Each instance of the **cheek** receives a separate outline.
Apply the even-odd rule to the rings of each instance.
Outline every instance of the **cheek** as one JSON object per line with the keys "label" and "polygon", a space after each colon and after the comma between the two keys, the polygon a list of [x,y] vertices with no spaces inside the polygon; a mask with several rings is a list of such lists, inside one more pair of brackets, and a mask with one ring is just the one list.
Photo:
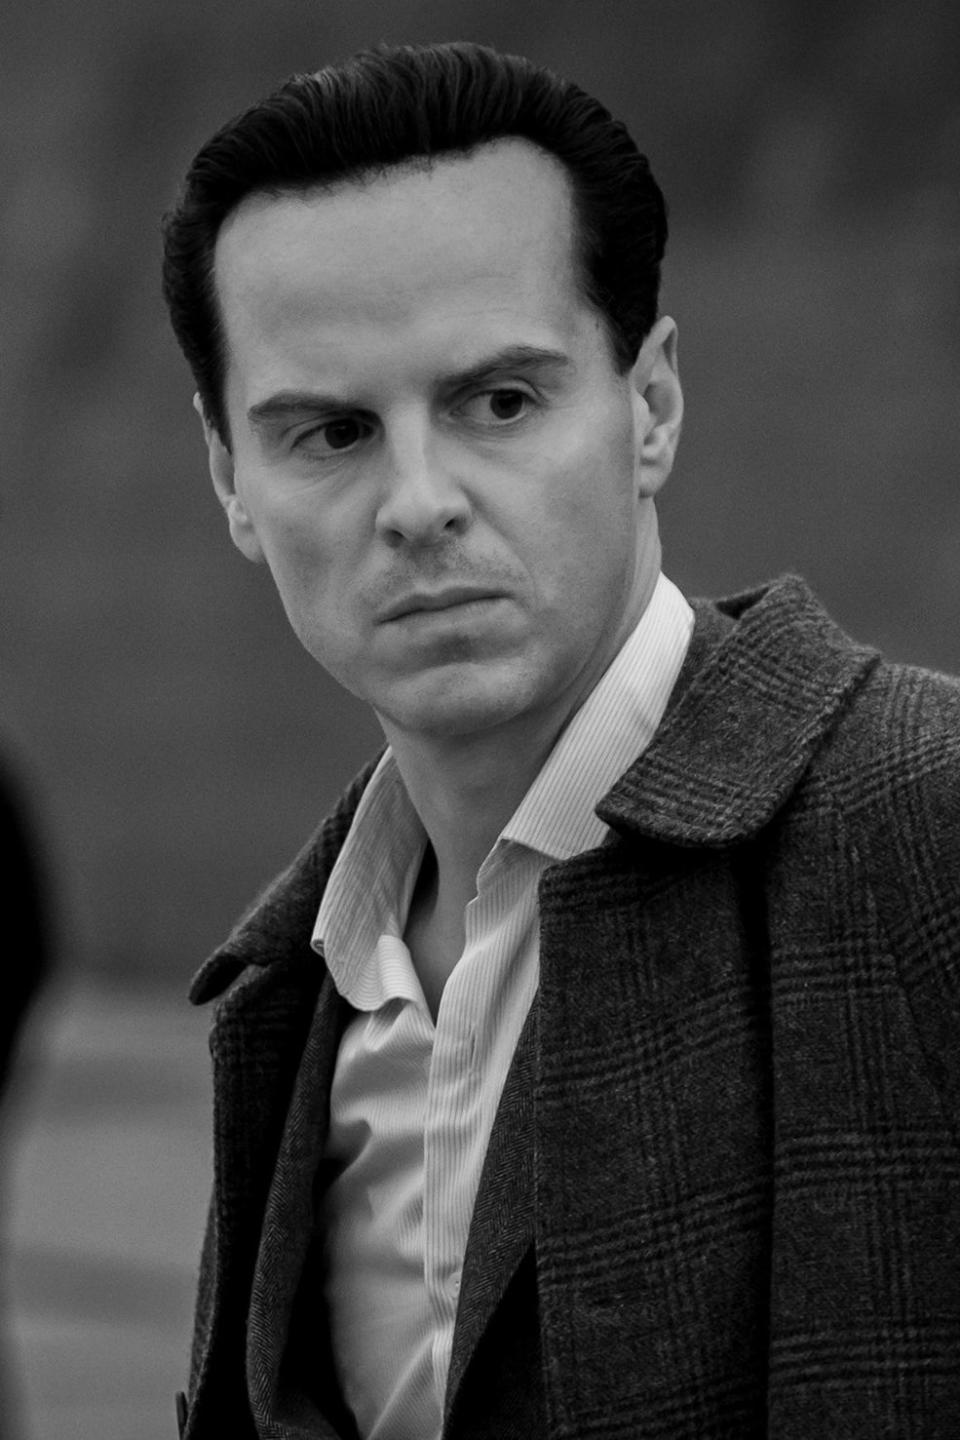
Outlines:
{"label": "cheek", "polygon": [[324,637],[338,629],[337,613],[342,607],[342,597],[337,593],[338,573],[336,553],[329,553],[314,534],[289,525],[279,525],[269,529],[260,539],[265,559],[290,624],[302,644],[318,659],[317,647],[325,648],[328,642]]}
{"label": "cheek", "polygon": [[572,635],[588,629],[623,604],[635,577],[639,520],[631,473],[610,473],[615,456],[598,457],[594,451],[576,468],[559,476],[554,471],[553,483],[547,487],[539,513],[530,515],[526,568],[541,602]]}
{"label": "cheek", "polygon": [[553,443],[540,456],[543,478],[554,491],[554,502],[573,518],[582,521],[593,519],[595,524],[616,523],[635,505],[635,437],[632,409],[628,403],[596,400],[584,418],[582,411],[570,416],[568,422],[556,432]]}
{"label": "cheek", "polygon": [[633,550],[636,534],[638,507],[631,456],[625,455],[623,447],[611,447],[599,452],[595,447],[584,447],[572,455],[567,453],[548,462],[538,504],[529,518],[529,532],[548,569],[552,568],[551,559],[576,567],[578,562],[607,553],[611,567],[619,557]]}
{"label": "cheek", "polygon": [[301,498],[286,494],[274,495],[253,490],[246,503],[268,564],[278,584],[305,586],[316,576],[327,572],[330,556],[326,552],[333,549],[326,540],[331,527],[322,525],[312,506],[305,504]]}

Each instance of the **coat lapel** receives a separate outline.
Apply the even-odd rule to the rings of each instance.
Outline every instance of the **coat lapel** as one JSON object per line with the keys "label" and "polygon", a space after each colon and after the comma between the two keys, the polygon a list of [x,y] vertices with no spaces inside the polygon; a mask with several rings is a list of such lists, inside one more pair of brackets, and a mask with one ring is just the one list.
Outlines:
{"label": "coat lapel", "polygon": [[211,1037],[214,1078],[214,1186],[199,1283],[186,1440],[203,1433],[228,1433],[239,1438],[252,1435],[245,1374],[246,1322],[262,1213],[285,1120],[291,1088],[314,1008],[321,968],[311,954],[312,964],[279,963],[268,968],[251,967],[220,1004]]}
{"label": "coat lapel", "polygon": [[739,1425],[722,1433],[753,1437],[762,1411],[773,1117],[762,866],[755,856],[643,846],[624,840],[546,874],[542,890],[540,1018],[541,1034],[534,1182],[540,1318],[551,1435],[628,1435],[640,1415],[650,1435],[717,1435],[711,1405],[718,1396]]}
{"label": "coat lapel", "polygon": [[291,1327],[291,1316],[315,1227],[316,1181],[328,1134],[330,1086],[346,1007],[327,975],[324,982],[296,1076],[266,1206],[252,1287],[247,1334],[247,1376],[251,1407],[263,1434],[272,1426],[286,1437],[322,1434],[314,1423],[301,1430],[302,1418],[283,1420],[284,1403],[289,1400],[302,1412],[305,1401],[303,1393],[281,1394],[280,1375]]}
{"label": "coat lapel", "polygon": [[[198,1286],[186,1438],[208,1433],[253,1436],[246,1374],[247,1322],[266,1206],[295,1081],[314,1016],[325,967],[308,945],[324,883],[350,823],[357,801],[373,766],[359,776],[333,815],[198,972],[189,996],[195,1004],[218,1000],[210,1041],[214,1084],[214,1185]],[[256,1343],[256,1370],[261,1377],[271,1365]]]}

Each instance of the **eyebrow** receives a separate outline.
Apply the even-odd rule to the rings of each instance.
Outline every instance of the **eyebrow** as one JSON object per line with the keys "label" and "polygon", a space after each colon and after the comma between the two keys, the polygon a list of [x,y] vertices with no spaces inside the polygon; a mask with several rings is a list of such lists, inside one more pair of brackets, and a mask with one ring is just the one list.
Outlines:
{"label": "eyebrow", "polygon": [[565,351],[523,344],[508,347],[449,377],[446,383],[453,389],[468,388],[503,372],[525,373],[547,369],[561,370],[571,368],[574,362]]}
{"label": "eyebrow", "polygon": [[[473,387],[505,372],[523,375],[536,371],[569,369],[574,365],[571,357],[564,351],[543,347],[521,344],[507,347],[446,378],[443,383],[444,388],[454,391]],[[306,390],[283,390],[250,407],[247,417],[252,427],[257,428],[307,412],[341,411],[356,408],[345,397]]]}

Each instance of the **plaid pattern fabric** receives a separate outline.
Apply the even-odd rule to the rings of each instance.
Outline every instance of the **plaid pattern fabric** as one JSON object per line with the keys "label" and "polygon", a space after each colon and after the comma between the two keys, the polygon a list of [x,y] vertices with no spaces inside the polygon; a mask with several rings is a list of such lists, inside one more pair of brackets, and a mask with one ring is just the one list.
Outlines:
{"label": "plaid pattern fabric", "polygon": [[[692,648],[656,741],[602,803],[611,843],[549,869],[541,882],[541,990],[494,1128],[465,1260],[444,1433],[452,1440],[506,1435],[503,1416],[522,1412],[527,1436],[679,1440],[809,1440],[809,1436],[955,1440],[960,1421],[960,684],[880,661],[838,632],[798,580],[715,606],[699,605]],[[322,1367],[312,1389],[283,1382],[285,1336],[298,1340],[294,1304],[303,1256],[275,1235],[316,1181],[316,1153],[303,1139],[323,1129],[322,1069],[332,1061],[336,1029],[318,992],[322,969],[307,948],[318,898],[357,791],[200,976],[193,995],[208,999],[231,983],[214,1027],[216,1154],[212,1220],[202,1271],[187,1440],[349,1435]],[[312,1088],[313,1130],[290,1095],[310,1052],[321,1094]],[[306,1039],[325,1025],[327,1049]]]}

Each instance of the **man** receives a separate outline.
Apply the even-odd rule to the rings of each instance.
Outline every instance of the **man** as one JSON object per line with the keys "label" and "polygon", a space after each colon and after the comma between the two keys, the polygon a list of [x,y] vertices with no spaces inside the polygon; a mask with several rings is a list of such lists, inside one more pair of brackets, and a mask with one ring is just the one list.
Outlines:
{"label": "man", "polygon": [[313,657],[376,710],[389,746],[195,981],[194,1000],[215,998],[215,1186],[201,1276],[189,1401],[180,1397],[181,1434],[199,1437],[665,1437],[954,1436],[960,1416],[960,1153],[957,1148],[960,690],[952,681],[888,666],[838,632],[799,580],[716,605],[689,604],[661,573],[654,498],[669,475],[683,415],[674,323],[656,311],[666,224],[661,194],[626,131],[578,89],[522,61],[460,45],[376,52],[290,83],[221,131],[198,155],[166,231],[165,295],[195,378],[214,485],[240,552],[269,566],[294,629]]}

